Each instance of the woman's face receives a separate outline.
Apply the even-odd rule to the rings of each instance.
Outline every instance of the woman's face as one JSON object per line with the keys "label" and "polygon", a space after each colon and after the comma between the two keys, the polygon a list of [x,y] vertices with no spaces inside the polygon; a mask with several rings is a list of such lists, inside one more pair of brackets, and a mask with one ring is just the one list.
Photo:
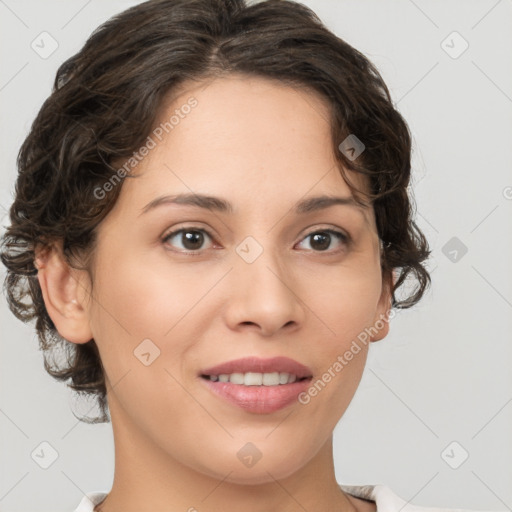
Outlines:
{"label": "woman's face", "polygon": [[[330,439],[334,427],[350,403],[362,376],[368,348],[361,334],[381,321],[390,306],[390,298],[383,286],[380,263],[380,247],[372,208],[307,201],[318,196],[350,198],[350,190],[340,175],[332,153],[327,106],[315,95],[263,79],[233,76],[186,88],[163,108],[145,155],[132,172],[137,178],[125,180],[117,204],[100,225],[94,263],[93,300],[86,302],[87,318],[106,372],[109,403],[115,434],[136,445],[140,443],[195,470],[213,477],[243,483],[260,483],[288,476],[311,460]],[[264,378],[270,387],[217,382],[201,377],[208,368],[243,357],[271,358],[287,356],[308,368],[309,381],[275,385],[274,376]],[[173,204],[170,197],[183,194],[188,200]],[[265,374],[288,369],[278,364]],[[373,339],[386,336],[386,326]],[[223,388],[233,399],[217,394]],[[317,392],[307,392],[318,380]],[[352,348],[352,359],[344,355]]]}

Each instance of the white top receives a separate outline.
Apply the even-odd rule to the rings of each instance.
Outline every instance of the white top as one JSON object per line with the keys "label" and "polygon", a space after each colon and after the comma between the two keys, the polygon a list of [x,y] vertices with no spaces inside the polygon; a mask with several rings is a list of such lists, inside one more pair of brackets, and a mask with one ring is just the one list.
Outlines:
{"label": "white top", "polygon": [[[375,485],[340,485],[340,488],[347,494],[360,498],[375,502],[376,506],[378,512],[475,512],[475,509],[456,509],[440,508],[417,506],[410,504],[392,492],[390,488],[381,484]],[[108,493],[103,491],[95,491],[85,495],[74,512],[93,512],[95,506],[103,501],[106,497]]]}

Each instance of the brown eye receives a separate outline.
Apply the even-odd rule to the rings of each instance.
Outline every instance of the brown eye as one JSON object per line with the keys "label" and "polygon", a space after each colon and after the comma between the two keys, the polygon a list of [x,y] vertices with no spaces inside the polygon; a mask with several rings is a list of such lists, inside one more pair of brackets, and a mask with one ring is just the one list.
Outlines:
{"label": "brown eye", "polygon": [[205,237],[211,239],[210,235],[206,231],[201,229],[183,228],[167,235],[163,240],[164,242],[174,246],[178,245],[178,249],[186,251],[196,251],[202,249],[205,241]]}
{"label": "brown eye", "polygon": [[304,240],[310,239],[310,246],[313,251],[318,252],[324,252],[328,250],[332,243],[337,241],[338,244],[345,245],[348,243],[348,237],[344,234],[340,232],[333,230],[323,230],[321,231],[317,231],[306,236]]}

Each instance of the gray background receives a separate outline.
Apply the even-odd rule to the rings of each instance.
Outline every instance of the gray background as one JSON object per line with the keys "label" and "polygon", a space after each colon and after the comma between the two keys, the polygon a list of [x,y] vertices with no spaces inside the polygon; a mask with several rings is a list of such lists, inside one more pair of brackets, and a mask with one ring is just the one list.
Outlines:
{"label": "gray background", "polygon": [[[388,338],[371,346],[368,364],[353,402],[335,430],[335,461],[338,482],[348,484],[385,484],[412,504],[494,510],[512,510],[512,271],[512,125],[512,1],[310,0],[303,2],[313,8],[329,28],[365,54],[378,66],[414,136],[413,184],[418,223],[427,236],[434,252],[429,265],[433,281],[432,289],[416,308],[396,314]],[[0,307],[2,340],[0,346],[0,511],[73,511],[85,492],[110,489],[113,475],[113,443],[111,425],[89,425],[79,422],[71,412],[86,413],[93,403],[77,403],[69,389],[46,374],[33,329],[14,318],[2,297]],[[17,151],[51,86],[58,65],[79,49],[89,34],[103,21],[138,1],[62,0],[30,1],[0,0],[0,54],[1,150],[0,197],[2,226],[6,223],[5,210],[11,203]],[[30,46],[46,30],[60,45],[53,54],[44,60]],[[51,445],[59,457],[45,470],[30,456],[44,441]],[[460,56],[465,39],[470,46]]]}

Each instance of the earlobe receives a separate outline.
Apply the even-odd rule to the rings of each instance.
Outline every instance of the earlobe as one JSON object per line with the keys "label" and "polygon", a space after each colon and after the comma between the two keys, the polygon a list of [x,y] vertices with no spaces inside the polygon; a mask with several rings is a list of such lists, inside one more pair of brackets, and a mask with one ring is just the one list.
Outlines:
{"label": "earlobe", "polygon": [[88,312],[80,302],[79,297],[84,295],[79,288],[83,286],[79,281],[78,271],[71,268],[65,260],[62,251],[62,245],[54,245],[36,252],[35,265],[38,270],[37,276],[41,289],[46,309],[60,335],[67,340],[74,343],[86,343],[92,339],[92,333],[90,328]]}

